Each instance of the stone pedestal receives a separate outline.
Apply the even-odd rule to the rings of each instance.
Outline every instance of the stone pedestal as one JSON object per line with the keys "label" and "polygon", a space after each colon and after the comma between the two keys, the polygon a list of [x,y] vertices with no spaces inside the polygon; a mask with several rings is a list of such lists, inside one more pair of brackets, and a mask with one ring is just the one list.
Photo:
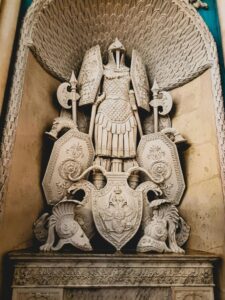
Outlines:
{"label": "stone pedestal", "polygon": [[58,300],[77,299],[81,300],[88,299],[105,299],[109,300],[113,299],[134,300],[138,299],[159,300],[184,300],[199,299],[210,300],[214,299],[213,290],[214,285],[213,276],[213,264],[217,258],[208,254],[164,255],[116,254],[77,254],[53,253],[47,254],[43,253],[11,252],[10,257],[14,267],[14,273],[12,286],[13,290],[13,300]]}

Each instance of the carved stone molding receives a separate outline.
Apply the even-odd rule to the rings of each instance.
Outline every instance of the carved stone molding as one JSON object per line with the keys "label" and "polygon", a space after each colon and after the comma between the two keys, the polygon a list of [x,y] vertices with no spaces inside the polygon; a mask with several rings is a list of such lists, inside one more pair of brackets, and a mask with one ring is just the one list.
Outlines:
{"label": "carved stone molding", "polygon": [[24,254],[16,253],[11,255],[11,259],[14,261],[15,269],[13,283],[13,287],[34,286],[47,287],[93,287],[102,286],[106,287],[139,286],[159,287],[174,286],[204,286],[206,287],[213,286],[213,267],[212,262],[216,258],[212,256],[180,255],[134,255],[100,255],[62,254],[33,254]]}
{"label": "carved stone molding", "polygon": [[55,289],[47,288],[48,289],[42,288],[28,288],[24,289],[16,288],[13,292],[13,300],[63,300],[63,290],[54,288]]}
{"label": "carved stone molding", "polygon": [[147,67],[150,81],[156,78],[161,89],[170,89],[180,86],[196,77],[211,66],[212,83],[219,148],[221,160],[221,169],[223,180],[225,176],[224,126],[224,115],[217,55],[215,44],[206,26],[194,8],[184,0],[165,0],[121,1],[105,1],[43,0],[35,0],[32,4],[24,21],[11,93],[9,101],[1,145],[0,178],[0,216],[3,211],[3,198],[6,187],[15,138],[18,118],[23,90],[23,85],[29,47],[46,70],[58,78],[68,79],[72,66],[77,72],[82,59],[82,53],[93,45],[100,44],[104,56],[110,39],[117,37],[123,40],[129,56],[133,48],[139,51]]}
{"label": "carved stone molding", "polygon": [[203,284],[207,285],[212,283],[212,273],[210,268],[200,268],[193,271],[192,265],[187,268],[180,265],[179,267],[168,268],[168,266],[162,266],[159,268],[158,264],[147,267],[124,268],[125,265],[121,266],[117,264],[115,267],[106,268],[104,267],[92,268],[88,271],[87,266],[79,270],[74,267],[41,267],[43,268],[28,267],[25,269],[17,267],[14,279],[14,285],[19,286],[28,285],[53,286],[61,285],[65,286],[69,284],[75,286],[97,286],[101,284],[104,286],[119,286],[124,285],[132,286],[136,285],[149,286],[160,286],[181,284],[194,285]]}
{"label": "carved stone molding", "polygon": [[199,287],[193,288],[175,287],[177,288],[173,288],[173,300],[213,300],[214,298],[213,293],[213,289],[211,288],[207,288]]}

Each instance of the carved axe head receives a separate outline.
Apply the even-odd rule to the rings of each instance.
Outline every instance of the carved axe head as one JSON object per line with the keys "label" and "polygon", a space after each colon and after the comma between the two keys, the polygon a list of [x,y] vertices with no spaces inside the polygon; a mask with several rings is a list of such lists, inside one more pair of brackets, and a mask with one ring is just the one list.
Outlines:
{"label": "carved axe head", "polygon": [[[78,100],[80,96],[79,95],[76,91],[77,80],[75,76],[74,71],[72,71],[72,74],[69,82],[65,82],[59,85],[58,89],[57,90],[57,98],[61,106],[66,109],[70,109],[72,106],[72,102]],[[75,96],[74,98],[74,94],[75,92]]]}

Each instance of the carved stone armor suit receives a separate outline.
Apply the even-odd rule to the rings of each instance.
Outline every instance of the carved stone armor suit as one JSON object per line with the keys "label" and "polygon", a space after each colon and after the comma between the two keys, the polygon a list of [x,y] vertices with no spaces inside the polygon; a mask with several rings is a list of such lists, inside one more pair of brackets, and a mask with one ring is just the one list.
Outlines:
{"label": "carved stone armor suit", "polygon": [[[80,96],[79,106],[92,104],[92,111],[89,130],[89,134],[92,139],[94,133],[95,160],[94,164],[102,167],[109,172],[125,172],[130,168],[138,166],[136,158],[137,148],[137,129],[142,137],[142,129],[138,112],[139,107],[149,112],[149,86],[146,71],[140,55],[136,50],[133,50],[130,69],[125,64],[125,48],[119,40],[116,39],[108,48],[108,63],[104,66],[102,62],[100,48],[98,45],[93,47],[86,52],[78,79]],[[104,184],[103,176],[97,171],[93,171],[93,182],[97,189],[101,189]],[[133,188],[136,188],[137,176],[134,172],[131,176],[134,180],[128,180],[133,182]],[[99,92],[103,93],[99,97]],[[131,88],[131,82],[133,90]]]}
{"label": "carved stone armor suit", "polygon": [[96,163],[104,167],[108,171],[126,171],[128,168],[137,164],[135,159],[136,155],[137,135],[137,124],[130,101],[129,91],[131,82],[129,68],[125,66],[122,62],[119,68],[117,68],[112,52],[109,56],[109,63],[104,68],[104,74],[103,91],[105,94],[105,98],[99,106],[95,121],[95,135]]}

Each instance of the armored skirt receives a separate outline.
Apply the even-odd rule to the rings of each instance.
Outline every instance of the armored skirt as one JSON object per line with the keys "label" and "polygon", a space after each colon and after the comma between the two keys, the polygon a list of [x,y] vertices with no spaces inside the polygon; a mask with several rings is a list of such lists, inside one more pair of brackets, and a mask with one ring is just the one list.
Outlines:
{"label": "armored skirt", "polygon": [[126,73],[118,76],[118,74],[110,77],[105,76],[103,90],[106,94],[106,98],[99,106],[95,121],[95,140],[96,156],[100,158],[123,159],[131,159],[136,157],[137,124],[132,109],[129,98],[129,88],[130,78],[126,71]]}

